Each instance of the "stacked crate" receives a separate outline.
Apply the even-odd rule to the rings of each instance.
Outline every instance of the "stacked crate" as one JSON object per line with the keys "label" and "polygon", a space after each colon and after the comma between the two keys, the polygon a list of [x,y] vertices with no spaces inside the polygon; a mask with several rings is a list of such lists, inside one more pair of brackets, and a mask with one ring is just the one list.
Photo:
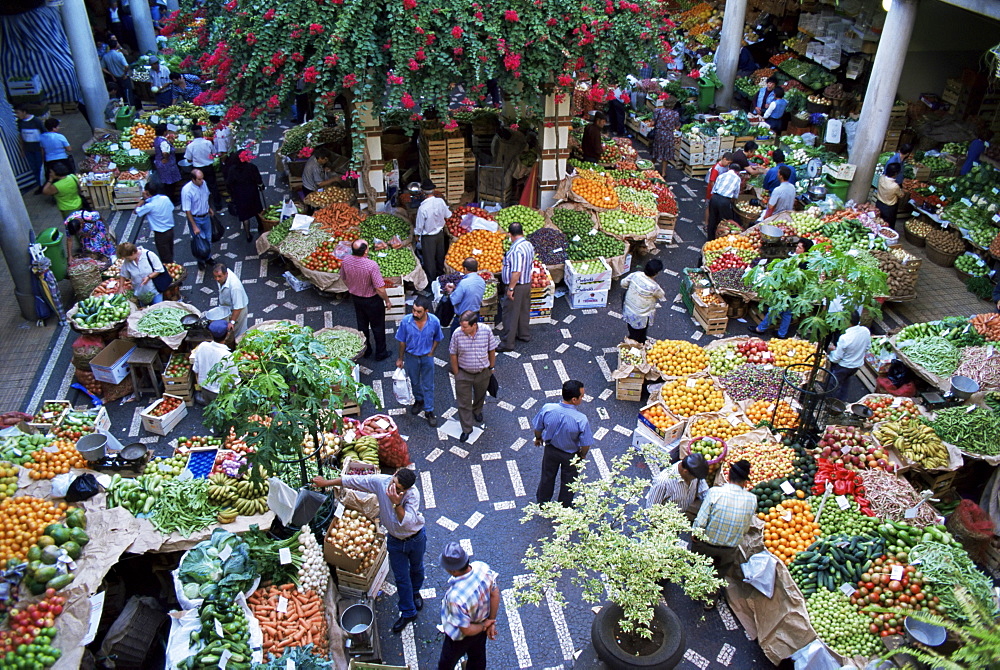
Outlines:
{"label": "stacked crate", "polygon": [[699,136],[689,135],[683,135],[679,144],[679,153],[685,174],[690,177],[704,177],[708,172],[713,164],[707,156],[707,150],[706,141]]}
{"label": "stacked crate", "polygon": [[892,108],[888,128],[883,144],[881,152],[895,152],[898,148],[903,130],[905,129],[907,120],[907,107],[905,103],[899,103]]}
{"label": "stacked crate", "polygon": [[445,139],[447,154],[446,182],[445,191],[446,201],[452,203],[461,203],[464,194],[466,163],[466,151],[464,137],[459,135]]}
{"label": "stacked crate", "polygon": [[97,183],[91,183],[82,187],[83,193],[88,197],[94,209],[109,209],[112,205],[112,188],[110,183],[99,184]]}
{"label": "stacked crate", "polygon": [[142,198],[143,184],[132,186],[116,182],[113,187],[112,200],[111,208],[116,211],[129,210],[135,209],[139,204]]}
{"label": "stacked crate", "polygon": [[[186,406],[193,406],[194,402],[194,384],[192,372],[189,370],[185,375],[177,377],[172,377],[165,374],[162,377],[164,388],[164,393],[182,398]],[[170,364],[173,363],[175,358],[186,358],[187,354],[176,352],[171,355],[166,369],[170,369]]]}
{"label": "stacked crate", "polygon": [[[642,372],[634,369],[628,376],[615,379],[616,389],[616,400],[640,402],[645,378]],[[621,369],[624,363],[622,355],[623,351],[635,348],[623,342],[618,345],[618,368]],[[645,360],[645,351],[641,349],[643,360]]]}
{"label": "stacked crate", "polygon": [[[531,300],[529,316],[529,323],[549,323],[551,316],[551,312],[554,305],[554,283],[551,275],[547,269],[544,269],[547,281],[546,285],[542,287],[531,286]],[[536,267],[534,272],[541,272]]]}
{"label": "stacked crate", "polygon": [[458,133],[441,135],[441,139],[428,139],[425,135],[420,144],[420,160],[421,174],[430,180],[445,193],[446,201],[454,203],[461,202],[465,187],[465,176],[467,165],[466,147],[464,137]]}
{"label": "stacked crate", "polygon": [[602,264],[602,269],[597,272],[584,273],[579,268],[579,263],[567,259],[565,266],[565,274],[564,279],[569,290],[567,298],[572,308],[591,307],[603,306],[607,304],[608,294],[611,287],[612,272],[609,264],[603,259],[596,259]]}
{"label": "stacked crate", "polygon": [[979,115],[985,122],[989,124],[989,129],[995,133],[1000,132],[1000,92],[985,94],[979,109]]}
{"label": "stacked crate", "polygon": [[701,328],[709,335],[724,335],[728,326],[728,307],[724,304],[707,303],[702,300],[698,292],[694,292],[692,296],[694,308],[694,318]]}
{"label": "stacked crate", "polygon": [[384,277],[386,294],[393,306],[386,310],[386,321],[398,322],[402,320],[406,313],[405,295],[403,281],[401,277]]}
{"label": "stacked crate", "polygon": [[438,188],[444,188],[447,182],[448,172],[448,148],[447,141],[443,139],[428,139],[424,136],[420,144],[420,160],[421,174],[435,183]]}

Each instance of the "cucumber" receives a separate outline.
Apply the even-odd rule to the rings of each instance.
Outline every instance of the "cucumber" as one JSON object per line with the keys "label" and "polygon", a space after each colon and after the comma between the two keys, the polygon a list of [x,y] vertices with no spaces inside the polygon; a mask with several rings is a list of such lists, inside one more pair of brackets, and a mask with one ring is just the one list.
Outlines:
{"label": "cucumber", "polygon": [[72,583],[74,576],[73,574],[63,574],[65,575],[60,575],[50,580],[45,584],[45,588],[51,588],[57,591]]}

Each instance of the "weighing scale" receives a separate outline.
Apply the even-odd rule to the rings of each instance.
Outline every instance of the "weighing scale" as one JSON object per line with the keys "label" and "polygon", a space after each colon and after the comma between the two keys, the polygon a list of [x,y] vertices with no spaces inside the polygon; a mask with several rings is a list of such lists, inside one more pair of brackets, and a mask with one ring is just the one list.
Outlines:
{"label": "weighing scale", "polygon": [[776,226],[768,224],[763,224],[758,227],[761,234],[761,245],[759,254],[761,259],[787,258],[793,252],[798,239],[793,236],[785,236],[784,231],[780,228]]}
{"label": "weighing scale", "polygon": [[374,614],[373,601],[367,598],[361,598],[342,610],[339,622],[341,627],[345,634],[345,653],[349,661],[353,659],[361,662],[378,663],[382,661],[379,635],[377,625],[377,618]]}
{"label": "weighing scale", "polygon": [[810,201],[817,202],[825,199],[827,194],[826,186],[821,183],[817,185],[815,181],[821,175],[823,164],[820,158],[814,157],[807,162],[805,166],[805,171],[806,175],[809,180],[809,185],[807,189],[807,196]]}
{"label": "weighing scale", "polygon": [[101,472],[116,473],[126,477],[133,477],[141,475],[152,456],[152,453],[145,444],[137,443],[127,445],[117,452],[111,452],[100,460],[88,462],[88,468]]}
{"label": "weighing scale", "polygon": [[936,411],[965,404],[973,394],[979,391],[980,387],[974,380],[964,376],[957,375],[950,378],[950,390],[943,394],[935,392],[921,392],[921,397],[929,410]]}

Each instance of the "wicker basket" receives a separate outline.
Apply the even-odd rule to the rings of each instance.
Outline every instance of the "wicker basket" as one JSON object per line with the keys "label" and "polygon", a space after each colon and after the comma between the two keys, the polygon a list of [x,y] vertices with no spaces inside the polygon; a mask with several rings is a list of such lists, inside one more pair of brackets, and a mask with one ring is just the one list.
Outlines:
{"label": "wicker basket", "polygon": [[926,247],[926,252],[927,258],[937,265],[944,267],[953,267],[954,262],[960,253],[947,254],[936,249],[933,245],[927,244]]}
{"label": "wicker basket", "polygon": [[73,288],[76,301],[81,301],[90,296],[93,291],[102,281],[102,266],[96,262],[80,262],[70,266],[68,273]]}
{"label": "wicker basket", "polygon": [[911,244],[918,247],[924,247],[926,244],[926,238],[917,236],[904,227],[904,235],[906,240]]}

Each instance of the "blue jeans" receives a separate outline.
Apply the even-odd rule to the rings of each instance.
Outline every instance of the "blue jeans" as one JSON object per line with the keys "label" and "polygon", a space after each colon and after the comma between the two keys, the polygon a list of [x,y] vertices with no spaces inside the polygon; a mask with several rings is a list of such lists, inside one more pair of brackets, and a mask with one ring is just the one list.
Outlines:
{"label": "blue jeans", "polygon": [[[778,329],[778,338],[785,338],[788,334],[792,317],[791,311],[780,312],[780,323]],[[772,320],[775,310],[769,308],[765,318],[757,328],[757,332],[762,333],[766,332],[773,325]]]}
{"label": "blue jeans", "polygon": [[416,535],[404,541],[391,536],[387,536],[387,552],[398,595],[398,603],[401,616],[408,618],[416,616],[417,612],[414,602],[414,594],[420,592],[425,576],[423,560],[426,547],[426,531],[422,528]]}
{"label": "blue jeans", "polygon": [[42,174],[43,159],[41,151],[33,151],[29,150],[24,152],[25,157],[30,166],[31,174],[40,186],[45,183],[47,176]]}
{"label": "blue jeans", "polygon": [[847,368],[835,363],[831,365],[832,376],[836,379],[838,386],[834,392],[833,397],[842,401],[846,401],[847,397],[847,389],[849,380],[857,373],[859,368]]}
{"label": "blue jeans", "polygon": [[404,357],[404,367],[413,388],[415,403],[418,406],[422,404],[425,411],[432,414],[434,410],[434,356],[419,356],[407,352]]}

